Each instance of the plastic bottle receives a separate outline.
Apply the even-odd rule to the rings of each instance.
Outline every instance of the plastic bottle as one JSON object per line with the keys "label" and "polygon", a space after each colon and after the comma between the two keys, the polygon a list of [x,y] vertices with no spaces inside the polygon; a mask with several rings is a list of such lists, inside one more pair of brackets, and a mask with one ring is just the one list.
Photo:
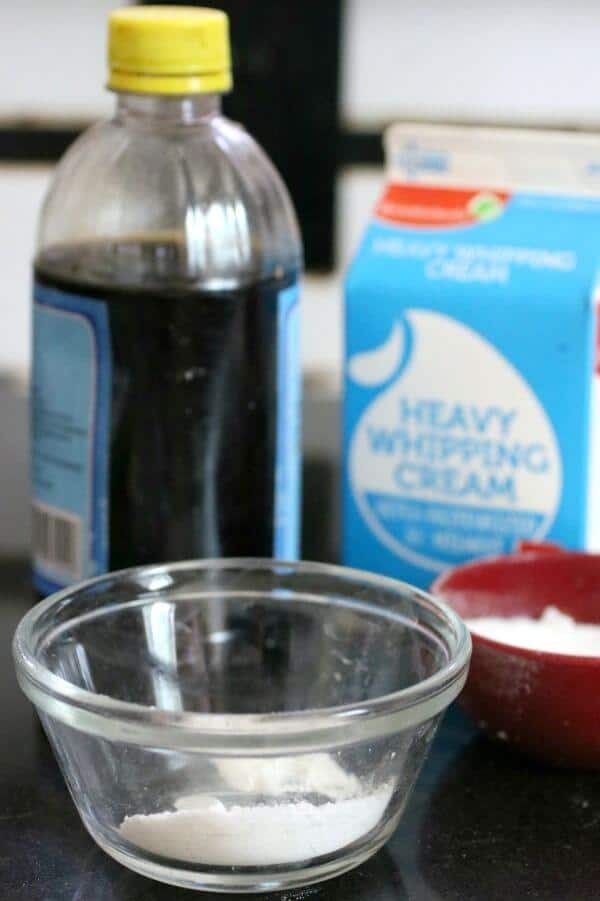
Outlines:
{"label": "plastic bottle", "polygon": [[221,95],[232,87],[227,17],[219,11],[171,7],[124,8],[111,14],[109,28],[110,89],[117,93],[115,117],[91,128],[72,145],[59,164],[42,210],[35,261],[32,417],[32,469],[34,516],[34,581],[42,595],[85,577],[130,565],[205,556],[274,556],[293,559],[298,552],[300,371],[298,341],[298,281],[303,255],[295,215],[283,182],[262,150],[244,129],[221,115]]}

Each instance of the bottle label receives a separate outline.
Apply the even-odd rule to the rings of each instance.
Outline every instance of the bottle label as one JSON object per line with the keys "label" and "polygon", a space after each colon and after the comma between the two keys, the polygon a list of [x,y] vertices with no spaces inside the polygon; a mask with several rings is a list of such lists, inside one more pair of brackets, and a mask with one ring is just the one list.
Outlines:
{"label": "bottle label", "polygon": [[[35,587],[45,595],[80,580],[93,577],[109,570],[109,467],[113,368],[109,319],[106,303],[37,283],[34,290],[34,317],[32,417],[33,547]],[[299,551],[300,460],[300,410],[301,392],[298,284],[293,284],[277,293],[276,322],[276,442],[273,555],[280,559],[297,559]]]}
{"label": "bottle label", "polygon": [[278,304],[277,411],[277,437],[275,498],[274,557],[283,560],[295,560],[299,554],[300,482],[300,420],[301,386],[299,297],[298,282],[279,292]]}
{"label": "bottle label", "polygon": [[72,583],[105,572],[108,567],[108,453],[111,393],[111,359],[108,317],[104,303],[36,283],[34,290],[32,409],[33,556],[35,587],[45,595]]}

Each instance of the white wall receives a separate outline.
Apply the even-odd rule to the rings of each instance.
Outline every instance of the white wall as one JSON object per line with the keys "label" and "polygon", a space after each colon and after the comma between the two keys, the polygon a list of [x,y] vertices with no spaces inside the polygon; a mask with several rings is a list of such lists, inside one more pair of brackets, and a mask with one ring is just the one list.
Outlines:
{"label": "white wall", "polygon": [[26,369],[29,359],[31,262],[34,247],[36,223],[40,205],[50,177],[51,168],[43,166],[6,166],[0,166],[0,294],[2,306],[0,337],[0,372],[7,370],[21,373]]}
{"label": "white wall", "polygon": [[102,87],[106,79],[106,16],[111,9],[128,4],[125,0],[7,0],[2,0],[0,14],[0,118],[65,119],[86,119],[103,115],[110,109],[111,100]]}
{"label": "white wall", "polygon": [[[600,31],[600,4],[595,0],[346,0],[342,83],[344,120],[359,127],[398,117],[435,117],[594,125],[600,124],[598,35]],[[118,0],[5,0],[0,11],[0,117],[79,118],[101,115],[110,109],[110,97],[100,89],[105,80],[105,23],[108,10],[124,4]]]}
{"label": "white wall", "polygon": [[595,0],[347,0],[345,31],[346,52],[343,70],[343,114],[345,122],[359,127],[399,117],[456,119],[582,126],[600,124],[600,56],[597,49],[600,30],[600,4]]}

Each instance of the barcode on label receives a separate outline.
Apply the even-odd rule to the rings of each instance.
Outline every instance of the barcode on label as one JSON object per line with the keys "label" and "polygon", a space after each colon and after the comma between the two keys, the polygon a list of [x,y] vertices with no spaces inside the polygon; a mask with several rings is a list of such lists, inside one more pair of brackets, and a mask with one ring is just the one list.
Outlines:
{"label": "barcode on label", "polygon": [[81,517],[45,505],[35,504],[33,508],[33,551],[36,562],[68,574],[76,578],[81,577]]}

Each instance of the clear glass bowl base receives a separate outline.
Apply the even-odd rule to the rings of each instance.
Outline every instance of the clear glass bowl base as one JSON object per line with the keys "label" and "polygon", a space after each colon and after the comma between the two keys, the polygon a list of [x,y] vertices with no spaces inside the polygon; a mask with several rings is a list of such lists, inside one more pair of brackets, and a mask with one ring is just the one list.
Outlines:
{"label": "clear glass bowl base", "polygon": [[337,854],[333,860],[318,865],[298,864],[292,868],[276,867],[271,869],[245,868],[202,868],[200,864],[197,869],[172,867],[115,847],[96,834],[91,834],[97,844],[111,857],[127,868],[143,876],[174,886],[192,890],[228,894],[254,894],[297,889],[335,878],[357,867],[376,854],[388,840],[398,823],[391,823],[383,830],[376,830],[370,841],[345,854]]}

